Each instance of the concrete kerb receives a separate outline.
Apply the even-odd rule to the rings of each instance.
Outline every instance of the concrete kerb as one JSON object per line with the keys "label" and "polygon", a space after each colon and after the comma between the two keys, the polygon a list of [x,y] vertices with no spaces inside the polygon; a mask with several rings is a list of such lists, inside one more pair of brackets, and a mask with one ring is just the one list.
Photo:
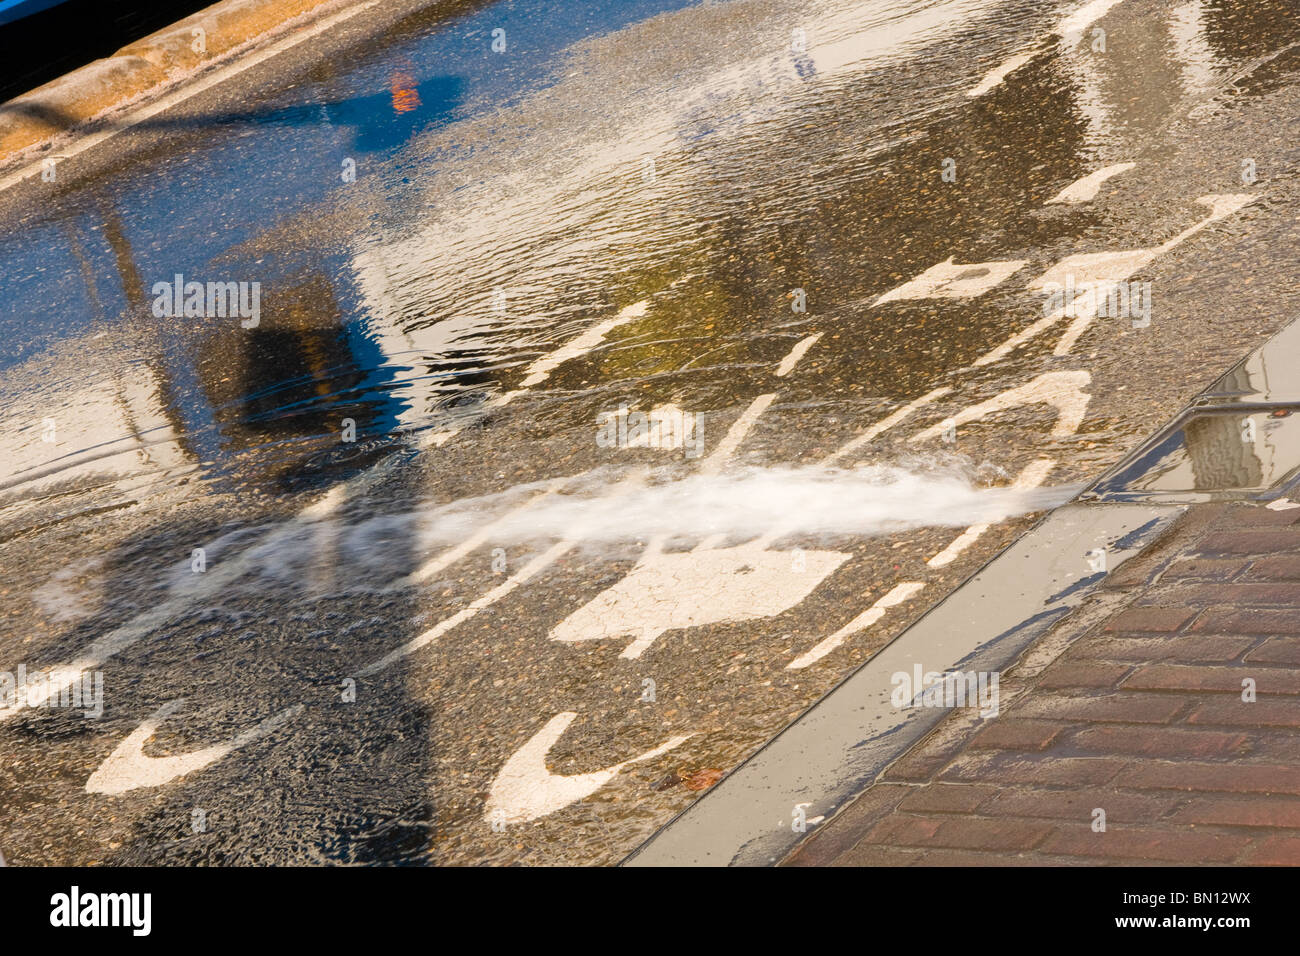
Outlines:
{"label": "concrete kerb", "polygon": [[219,58],[265,36],[296,19],[315,14],[322,8],[341,6],[336,0],[223,0],[119,50],[111,56],[96,61],[0,105],[0,164],[7,163],[18,155],[48,142],[51,138],[181,79]]}

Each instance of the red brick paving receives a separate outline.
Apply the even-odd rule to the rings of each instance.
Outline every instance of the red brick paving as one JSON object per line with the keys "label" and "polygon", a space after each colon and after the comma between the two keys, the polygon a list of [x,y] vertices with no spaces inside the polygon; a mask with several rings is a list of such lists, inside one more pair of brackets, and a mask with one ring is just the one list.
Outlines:
{"label": "red brick paving", "polygon": [[[1167,539],[1123,567],[1105,586],[1122,597],[1118,611],[1069,642],[1056,659],[1031,674],[1011,667],[1002,678],[1003,699],[1013,698],[994,719],[974,720],[969,712],[955,713],[881,774],[881,778],[803,842],[786,865],[1131,865],[1136,863],[1300,865],[1300,513],[1244,504],[1193,507]],[[1092,828],[1096,809],[1105,810],[1105,832]],[[1243,700],[1243,681],[1253,681],[1255,700]]]}

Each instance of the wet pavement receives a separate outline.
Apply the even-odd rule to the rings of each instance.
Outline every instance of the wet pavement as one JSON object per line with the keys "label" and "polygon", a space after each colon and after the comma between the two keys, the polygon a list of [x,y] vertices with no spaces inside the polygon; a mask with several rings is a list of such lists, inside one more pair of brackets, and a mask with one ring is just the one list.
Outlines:
{"label": "wet pavement", "polygon": [[[11,863],[613,863],[622,858],[1032,524],[1137,446],[1236,360],[1296,315],[1299,18],[1290,4],[1121,0],[1088,4],[882,1],[818,3],[387,5],[225,81],[0,194],[1,356],[0,669],[102,675],[103,715],[44,704],[47,688],[0,712],[0,848]],[[242,314],[185,307],[191,282],[245,283]],[[1079,291],[1123,283],[1130,309],[1115,317]]]}

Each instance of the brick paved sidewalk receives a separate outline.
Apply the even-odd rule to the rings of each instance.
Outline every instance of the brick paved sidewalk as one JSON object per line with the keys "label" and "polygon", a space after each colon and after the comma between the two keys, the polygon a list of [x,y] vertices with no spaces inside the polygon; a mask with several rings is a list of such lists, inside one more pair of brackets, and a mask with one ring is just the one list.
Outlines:
{"label": "brick paved sidewalk", "polygon": [[[1300,511],[1235,503],[1196,505],[1154,546],[1118,569],[1089,601],[1033,646],[1002,676],[1000,716],[981,721],[973,710],[956,710],[832,820],[811,833],[785,865],[1299,864],[1300,856]],[[1094,808],[1105,810],[1105,833],[1092,830]],[[1243,701],[1244,679],[1255,680],[1256,701]]]}

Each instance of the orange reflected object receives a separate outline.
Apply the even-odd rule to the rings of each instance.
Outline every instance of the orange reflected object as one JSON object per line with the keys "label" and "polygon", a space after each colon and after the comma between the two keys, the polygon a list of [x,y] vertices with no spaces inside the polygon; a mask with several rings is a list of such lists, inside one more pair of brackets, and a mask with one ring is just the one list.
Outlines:
{"label": "orange reflected object", "polygon": [[416,86],[415,80],[411,73],[403,70],[395,73],[390,77],[390,87],[394,112],[400,114],[413,111],[419,107],[421,102]]}

